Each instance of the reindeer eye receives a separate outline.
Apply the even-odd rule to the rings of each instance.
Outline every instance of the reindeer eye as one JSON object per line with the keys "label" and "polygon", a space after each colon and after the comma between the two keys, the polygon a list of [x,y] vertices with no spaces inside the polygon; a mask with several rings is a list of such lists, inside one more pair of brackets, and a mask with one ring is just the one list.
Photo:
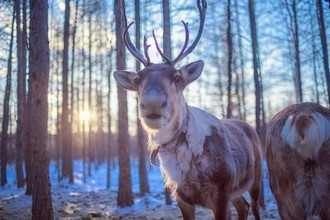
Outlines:
{"label": "reindeer eye", "polygon": [[182,78],[180,75],[176,75],[174,76],[174,80],[176,83],[180,83]]}

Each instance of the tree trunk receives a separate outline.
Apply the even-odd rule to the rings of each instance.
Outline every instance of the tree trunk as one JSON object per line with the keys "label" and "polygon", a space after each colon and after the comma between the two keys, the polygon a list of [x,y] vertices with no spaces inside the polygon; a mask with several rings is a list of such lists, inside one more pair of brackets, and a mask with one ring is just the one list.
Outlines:
{"label": "tree trunk", "polygon": [[108,100],[107,107],[108,127],[108,135],[107,142],[108,147],[107,158],[107,188],[109,189],[111,185],[111,166],[112,146],[112,141],[113,143],[112,136],[112,127],[111,106],[111,87],[112,67],[112,61],[111,63],[112,57],[113,49],[111,46],[108,59],[110,62],[110,64],[108,72],[108,94],[107,98]]}
{"label": "tree trunk", "polygon": [[300,58],[299,44],[297,16],[296,0],[292,0],[292,5],[289,6],[289,2],[286,0],[285,4],[289,15],[290,22],[290,26],[292,37],[293,46],[294,52],[294,74],[295,84],[296,98],[296,102],[301,102],[304,100],[303,99],[301,80]]}
{"label": "tree trunk", "polygon": [[[163,0],[163,47],[164,53],[167,57],[171,59],[172,58],[171,49],[171,38],[170,17],[170,13],[169,0]],[[171,197],[170,198],[171,193],[169,189],[167,188],[165,188],[165,196],[166,204],[168,205],[172,204]]]}
{"label": "tree trunk", "polygon": [[232,118],[232,97],[232,88],[232,65],[233,51],[232,40],[231,21],[231,9],[230,11],[231,4],[231,0],[228,0],[227,5],[227,46],[228,52],[227,71],[228,78],[227,93],[227,99],[228,97],[227,106],[227,118]]}
{"label": "tree trunk", "polygon": [[309,8],[310,20],[310,27],[312,31],[311,30],[312,40],[312,53],[313,59],[312,57],[313,69],[313,78],[315,86],[315,91],[316,101],[319,105],[320,104],[320,100],[319,85],[317,73],[316,57],[318,53],[317,54],[316,43],[316,35],[313,30],[314,26],[313,20],[314,22],[314,16],[312,12],[313,8],[311,4]]}
{"label": "tree trunk", "polygon": [[[258,61],[257,34],[255,18],[254,0],[249,0],[248,5],[249,3],[249,12],[250,24],[251,32],[253,63],[254,82],[255,84],[255,93],[256,99],[255,106],[256,108],[255,113],[256,129],[259,136],[260,138],[261,136],[261,124],[260,120],[261,110],[261,96],[260,77],[258,71],[258,65],[259,67]],[[260,196],[260,203],[262,207],[265,207],[265,204],[263,192],[263,181],[262,184],[262,188]]]}
{"label": "tree trunk", "polygon": [[323,59],[324,68],[326,80],[327,88],[328,102],[330,107],[330,77],[329,64],[329,60],[327,46],[326,27],[325,29],[323,11],[322,2],[321,0],[317,0],[316,3],[317,9],[318,21],[320,33],[321,41],[322,45]]}
{"label": "tree trunk", "polygon": [[[70,183],[74,182],[73,168],[74,170],[73,163],[72,149],[75,145],[75,139],[73,134],[74,122],[74,117],[75,97],[75,91],[74,84],[75,86],[74,79],[75,57],[76,31],[77,27],[78,11],[78,6],[79,0],[75,0],[75,9],[74,24],[72,34],[72,39],[71,68],[71,73],[70,98],[70,120],[71,124],[70,131],[70,141],[69,145],[71,146],[69,162],[70,166],[68,170],[69,171],[69,175]],[[78,105],[79,100],[77,98],[77,107]]]}
{"label": "tree trunk", "polygon": [[13,41],[15,17],[15,10],[13,10],[12,20],[11,27],[11,32],[9,48],[9,52],[7,64],[7,73],[5,90],[4,99],[2,126],[1,145],[1,186],[3,186],[8,183],[7,182],[7,175],[6,171],[7,165],[7,156],[8,134],[9,117],[10,111],[10,101],[12,69],[12,57]]}
{"label": "tree trunk", "polygon": [[[89,39],[88,48],[88,56],[89,74],[88,95],[88,110],[90,115],[92,115],[92,67],[92,14],[91,12],[87,15],[89,15],[88,20]],[[94,160],[94,156],[92,147],[93,145],[92,123],[92,122],[91,118],[90,116],[88,123],[88,176],[91,176],[91,165]]]}
{"label": "tree trunk", "polygon": [[[27,135],[27,110],[24,111],[25,123],[25,130],[24,134],[25,138],[25,142],[23,151],[24,151],[25,166],[26,178],[26,189],[25,194],[28,195],[32,195],[33,185],[33,180],[31,152],[27,145],[26,141]],[[22,9],[23,14],[23,19],[22,44],[22,48],[23,58],[22,63],[23,67],[23,71],[26,76],[27,72],[27,22],[27,0],[23,0]],[[25,101],[25,107],[27,107],[27,101],[26,99]],[[25,94],[25,100],[26,96]]]}
{"label": "tree trunk", "polygon": [[[86,98],[85,99],[86,89],[86,55],[84,45],[82,48],[82,71],[83,75],[82,80],[82,106],[83,111],[86,111],[86,102],[85,104]],[[86,153],[87,149],[86,130],[86,122],[85,118],[83,118],[82,125],[83,151],[82,155],[83,159],[82,163],[83,167],[83,181],[85,184],[86,180]],[[85,32],[83,27],[82,29],[82,35],[83,39],[85,36]],[[83,0],[83,9],[81,10],[85,10],[85,0]],[[83,26],[85,25],[85,21],[84,16],[82,18]]]}
{"label": "tree trunk", "polygon": [[23,163],[23,149],[25,149],[26,138],[25,135],[26,130],[24,120],[25,122],[25,117],[24,112],[26,108],[26,75],[23,68],[23,43],[21,25],[20,27],[21,21],[21,17],[20,0],[14,0],[16,15],[16,25],[17,47],[17,118],[16,141],[16,154],[17,152],[16,161],[16,170],[17,184],[18,188],[24,187]]}
{"label": "tree trunk", "polygon": [[47,121],[48,117],[48,99],[49,61],[48,28],[48,7],[47,0],[30,0],[30,28],[29,47],[30,51],[29,56],[29,66],[30,72],[28,98],[28,137],[27,141],[28,147],[32,150],[33,162],[33,183],[32,208],[32,220],[38,220],[42,219],[44,220],[53,219],[52,199],[50,187],[49,168],[49,159],[46,151],[48,127]]}
{"label": "tree trunk", "polygon": [[[147,172],[146,165],[146,145],[147,145],[145,137],[145,133],[142,127],[139,119],[138,108],[138,97],[136,97],[137,109],[136,113],[137,117],[137,144],[139,163],[139,174],[140,192],[142,195],[149,192],[149,188]],[[135,36],[136,46],[138,50],[141,50],[141,44],[140,17],[140,2],[139,0],[135,0],[135,15],[136,27]],[[141,67],[140,62],[136,61],[136,70],[139,71]]]}
{"label": "tree trunk", "polygon": [[170,9],[169,0],[163,0],[163,38],[163,43],[164,53],[167,57],[171,59],[172,58],[171,49],[171,28],[170,13]]}
{"label": "tree trunk", "polygon": [[[61,177],[61,158],[62,141],[61,126],[61,114],[60,110],[61,106],[60,101],[60,92],[61,90],[59,80],[56,85],[56,98],[57,102],[56,109],[56,119],[57,117],[56,124],[56,164],[58,176],[58,181],[60,181]],[[61,67],[60,59],[61,55],[59,46],[60,44],[60,40],[57,36],[56,40],[57,38],[56,50],[57,48],[56,57],[56,72],[58,77],[60,77],[60,65]]]}
{"label": "tree trunk", "polygon": [[69,39],[70,33],[69,34],[70,25],[70,0],[65,0],[65,11],[64,30],[64,34],[63,38],[64,44],[63,52],[62,67],[63,74],[62,85],[63,90],[62,96],[63,94],[62,103],[62,111],[61,120],[62,130],[61,128],[62,134],[62,147],[63,145],[62,151],[63,155],[62,178],[69,178],[69,182],[72,183],[74,182],[73,175],[72,158],[72,154],[71,133],[70,124],[68,114],[69,116],[68,103],[68,73],[69,75],[68,58]]}
{"label": "tree trunk", "polygon": [[[96,85],[95,90],[97,105],[96,104],[97,113],[97,126],[96,141],[95,145],[97,146],[97,151],[96,149],[97,155],[97,165],[100,166],[103,161],[104,157],[104,152],[103,129],[103,99],[101,89],[101,87]],[[98,58],[99,62],[98,66],[100,67],[100,73],[103,74],[104,70],[103,55],[99,55]],[[100,51],[103,46],[102,40],[103,39],[99,38],[99,47]],[[97,81],[96,81],[98,85],[102,85],[100,77],[98,77]]]}
{"label": "tree trunk", "polygon": [[299,102],[303,102],[303,97],[301,81],[301,69],[300,60],[299,41],[298,26],[297,15],[296,0],[293,0],[293,20],[294,18],[293,26],[294,24],[293,31],[294,50],[295,58],[295,77],[296,81],[297,97],[297,101]]}
{"label": "tree trunk", "polygon": [[[83,151],[82,155],[83,159],[83,182],[86,182],[86,158],[87,146],[86,127],[86,120],[84,117],[82,123],[83,147]],[[83,70],[82,89],[82,99],[83,111],[86,111],[86,105],[85,100],[86,100],[85,96],[86,92],[86,68],[85,64],[86,58],[84,47],[82,50],[83,66]]]}
{"label": "tree trunk", "polygon": [[[133,202],[131,187],[131,180],[130,163],[128,147],[128,126],[127,103],[127,92],[118,85],[117,86],[119,107],[118,105],[118,142],[119,164],[119,184],[118,197],[117,202],[119,207],[132,206]],[[114,10],[116,22],[116,58],[117,56],[116,64],[118,70],[123,70],[126,68],[125,57],[125,49],[122,38],[123,29],[121,19],[125,10],[124,1],[119,0],[115,0],[114,6]]]}
{"label": "tree trunk", "polygon": [[238,35],[237,37],[238,41],[239,55],[239,66],[241,73],[241,84],[242,96],[241,96],[243,112],[242,119],[245,120],[246,120],[246,105],[245,98],[246,94],[245,89],[245,62],[243,52],[243,48],[242,37],[240,33],[241,33],[241,27],[239,14],[238,7],[238,1],[235,1],[235,12],[237,16],[236,17],[236,27]]}

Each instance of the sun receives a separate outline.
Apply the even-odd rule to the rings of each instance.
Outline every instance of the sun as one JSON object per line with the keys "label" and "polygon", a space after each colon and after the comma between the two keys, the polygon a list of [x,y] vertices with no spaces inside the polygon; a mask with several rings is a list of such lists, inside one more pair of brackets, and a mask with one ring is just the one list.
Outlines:
{"label": "sun", "polygon": [[80,119],[80,120],[85,121],[89,121],[90,119],[90,112],[87,110],[83,110],[85,111],[80,111],[79,115]]}

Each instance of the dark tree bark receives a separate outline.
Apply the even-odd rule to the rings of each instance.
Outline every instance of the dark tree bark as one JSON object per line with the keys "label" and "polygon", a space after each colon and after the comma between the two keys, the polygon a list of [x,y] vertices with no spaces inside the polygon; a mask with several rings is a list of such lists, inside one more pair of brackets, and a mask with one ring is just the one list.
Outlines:
{"label": "dark tree bark", "polygon": [[301,79],[301,67],[300,60],[299,39],[298,29],[297,12],[297,4],[296,0],[293,0],[291,6],[290,3],[286,0],[285,4],[289,15],[290,23],[290,27],[292,36],[292,40],[294,51],[294,77],[295,81],[296,99],[297,102],[303,102],[303,97]]}
{"label": "dark tree bark", "polygon": [[171,29],[170,10],[170,5],[169,0],[163,0],[163,38],[164,38],[163,42],[164,54],[171,59],[172,57],[171,48]]}
{"label": "dark tree bark", "polygon": [[293,32],[294,48],[295,60],[295,76],[296,82],[297,96],[298,94],[297,99],[299,102],[303,102],[303,97],[301,81],[301,67],[300,60],[299,41],[298,27],[297,14],[297,9],[296,4],[297,6],[296,0],[293,0],[293,23],[294,27]]}
{"label": "dark tree bark", "polygon": [[316,35],[313,30],[314,26],[313,20],[314,22],[314,16],[312,12],[313,8],[311,4],[309,7],[310,21],[310,26],[312,38],[312,56],[313,72],[313,78],[315,86],[315,91],[316,101],[319,105],[320,103],[320,95],[318,87],[319,87],[318,76],[317,72],[316,57],[318,53],[317,54],[316,43]]}
{"label": "dark tree bark", "polygon": [[16,141],[16,154],[17,152],[16,161],[16,170],[17,184],[18,188],[24,187],[24,183],[25,183],[24,179],[23,170],[23,151],[25,148],[26,144],[25,114],[24,114],[26,107],[26,76],[25,71],[23,68],[24,66],[23,61],[24,63],[23,55],[24,57],[23,49],[24,51],[23,44],[22,31],[20,26],[21,22],[21,17],[20,0],[14,0],[16,15],[16,25],[17,47],[17,118]]}
{"label": "dark tree bark", "polygon": [[[90,11],[88,15],[88,27],[89,33],[88,40],[89,38],[88,49],[88,63],[89,67],[88,70],[89,75],[88,94],[88,110],[90,115],[92,111],[92,70],[93,72],[92,65],[92,17],[92,12]],[[92,147],[93,145],[92,123],[91,118],[90,117],[88,124],[88,176],[91,176],[91,167],[92,163],[94,160],[94,155]]]}
{"label": "dark tree bark", "polygon": [[73,176],[72,157],[71,129],[70,128],[68,104],[68,76],[69,72],[68,59],[68,54],[70,30],[70,0],[65,0],[65,5],[64,31],[63,41],[64,41],[63,53],[62,66],[62,73],[63,77],[62,82],[62,90],[63,88],[62,95],[63,95],[62,102],[61,128],[62,134],[62,148],[63,161],[62,168],[62,178],[69,178],[69,182],[72,183],[74,182]]}
{"label": "dark tree bark", "polygon": [[[83,156],[82,154],[83,160],[83,181],[86,182],[86,168],[87,148],[87,144],[86,125],[86,121],[87,120],[83,119],[82,126],[83,144]],[[85,104],[86,96],[85,98],[86,90],[86,65],[85,67],[86,56],[84,48],[82,50],[83,67],[83,71],[82,88],[82,102],[84,111],[85,111],[86,103]]]}
{"label": "dark tree bark", "polygon": [[7,182],[7,174],[6,170],[7,166],[7,146],[9,142],[8,141],[8,131],[10,108],[10,103],[12,72],[12,56],[14,32],[15,14],[15,10],[13,10],[12,20],[11,27],[11,32],[9,48],[9,53],[7,63],[7,71],[6,82],[4,98],[3,111],[2,125],[1,144],[1,186],[3,186],[8,183]]}
{"label": "dark tree bark", "polygon": [[[119,207],[132,206],[133,202],[131,187],[131,180],[130,163],[128,147],[128,126],[127,103],[127,92],[118,85],[117,86],[119,107],[118,105],[118,137],[119,169],[119,186],[117,202]],[[115,0],[114,5],[114,10],[116,22],[116,58],[117,56],[116,65],[118,70],[122,70],[126,68],[125,55],[125,49],[122,38],[123,29],[122,24],[121,18],[123,17],[125,9],[124,1],[119,0]]]}
{"label": "dark tree bark", "polygon": [[[86,127],[86,122],[85,118],[82,118],[81,131],[82,129],[82,156],[83,178],[83,182],[86,182],[86,156],[87,146]],[[81,90],[82,96],[82,108],[84,112],[86,109],[86,83],[86,55],[85,48],[83,45],[82,50],[82,58],[81,62],[82,62],[81,66],[82,70],[82,92]],[[85,15],[83,15],[81,19],[82,19],[82,26],[85,26]],[[81,33],[83,40],[85,36],[85,30],[86,29],[82,28],[82,33]],[[82,5],[82,11],[85,11],[85,0],[83,0]]]}
{"label": "dark tree bark", "polygon": [[227,48],[228,52],[227,71],[228,78],[227,93],[227,115],[226,117],[228,118],[232,118],[232,106],[232,68],[233,48],[232,38],[231,21],[231,0],[228,0],[227,5],[227,33],[226,31],[227,37]]}
{"label": "dark tree bark", "polygon": [[[251,33],[252,46],[253,64],[254,81],[255,85],[255,95],[256,99],[255,104],[256,110],[255,108],[255,113],[256,129],[259,136],[260,138],[262,134],[261,131],[261,122],[260,118],[261,114],[261,93],[260,78],[258,70],[259,65],[258,62],[257,34],[255,17],[254,0],[249,0],[248,5],[249,3],[249,14]],[[263,182],[262,185],[262,191],[260,197],[260,203],[262,207],[266,207],[265,206],[263,191]]]}
{"label": "dark tree bark", "polygon": [[[147,193],[149,192],[149,188],[147,172],[146,165],[146,148],[147,144],[146,142],[145,133],[142,127],[140,120],[139,121],[138,106],[137,108],[137,143],[138,147],[139,169],[139,174],[140,192],[142,195]],[[137,49],[141,50],[141,44],[140,17],[140,2],[139,0],[135,0],[135,14],[136,28],[135,35],[136,45]],[[141,67],[140,62],[136,61],[136,70],[139,71]],[[138,105],[138,97],[136,97],[137,107]]]}
{"label": "dark tree bark", "polygon": [[243,110],[242,119],[245,120],[246,120],[246,105],[245,98],[246,94],[245,83],[245,60],[243,50],[243,46],[241,33],[241,29],[240,18],[238,8],[238,1],[235,1],[235,5],[236,21],[236,27],[238,36],[237,37],[238,41],[239,57],[239,65],[241,73],[240,75],[241,79],[241,90],[242,94],[241,98],[242,102],[242,112]]}
{"label": "dark tree bark", "polygon": [[318,21],[320,33],[322,47],[323,57],[323,62],[326,80],[327,88],[328,102],[330,106],[330,77],[329,64],[329,60],[327,47],[328,45],[327,44],[326,29],[324,23],[324,17],[323,13],[322,0],[317,0],[316,3],[317,9]]}
{"label": "dark tree bark", "polygon": [[[70,120],[71,124],[70,131],[71,129],[70,136],[71,156],[70,161],[71,167],[69,177],[71,181],[72,178],[72,183],[74,182],[73,169],[73,165],[72,148],[76,146],[75,139],[73,133],[74,124],[75,120],[74,114],[75,102],[75,86],[74,88],[75,82],[74,78],[75,64],[75,54],[76,34],[77,27],[78,13],[78,6],[79,0],[75,0],[75,6],[74,23],[72,33],[72,41],[71,62],[71,71],[70,79],[71,77],[70,92]],[[77,102],[80,102],[79,101],[77,98]],[[77,103],[77,107],[78,107],[78,103]]]}
{"label": "dark tree bark", "polygon": [[109,53],[108,59],[110,63],[108,71],[108,91],[107,102],[108,100],[107,107],[108,127],[108,134],[107,143],[108,147],[107,158],[107,188],[109,189],[111,185],[111,167],[112,147],[112,141],[113,143],[112,136],[112,125],[111,106],[111,100],[112,102],[111,95],[111,87],[112,67],[112,61],[111,63],[112,57],[113,49],[111,46]]}
{"label": "dark tree bark", "polygon": [[[170,15],[170,11],[169,0],[163,0],[163,43],[164,53],[167,57],[171,59],[172,58],[171,49],[171,40]],[[165,188],[165,200],[167,205],[168,205],[172,204],[171,197],[170,198],[171,193],[169,189],[167,188]]]}
{"label": "dark tree bark", "polygon": [[[57,99],[56,108],[56,156],[56,164],[58,176],[58,181],[62,180],[61,179],[61,155],[62,143],[61,124],[61,110],[60,112],[61,107],[60,100],[61,90],[61,86],[59,82],[57,82],[56,87],[56,101]],[[58,77],[60,77],[60,68],[61,64],[60,59],[61,55],[59,46],[60,44],[60,39],[58,36],[56,39],[56,46],[55,46],[57,50],[56,55],[56,68],[55,72],[56,72]]]}
{"label": "dark tree bark", "polygon": [[[33,185],[32,161],[31,157],[32,157],[30,149],[28,149],[27,144],[27,143],[24,144],[24,150],[23,148],[24,154],[25,163],[26,181],[26,189],[25,194],[28,195],[32,195]],[[23,16],[22,20],[23,24],[22,37],[22,48],[23,58],[22,63],[23,67],[23,71],[26,76],[27,72],[27,0],[23,0],[22,7]],[[25,123],[25,135],[26,138],[27,137],[27,110],[24,111]],[[27,106],[27,100],[25,100],[25,106]],[[26,141],[27,139],[25,138],[25,143]]]}
{"label": "dark tree bark", "polygon": [[48,115],[48,100],[49,62],[48,28],[48,5],[47,0],[30,0],[30,28],[29,47],[30,51],[29,56],[29,80],[28,103],[28,133],[27,146],[32,150],[33,168],[33,183],[32,206],[32,220],[38,220],[42,219],[44,220],[53,219],[52,199],[50,187],[49,168],[49,158],[46,150],[48,127],[47,123]]}
{"label": "dark tree bark", "polygon": [[[224,74],[223,75],[222,69],[223,69],[221,65],[220,53],[217,51],[220,51],[220,44],[218,43],[220,40],[215,27],[214,29],[213,27],[211,34],[212,38],[210,39],[214,42],[215,42],[213,51],[214,53],[212,57],[213,57],[213,62],[212,62],[214,66],[217,70],[217,75],[218,79],[216,84],[219,91],[219,99],[220,103],[219,105],[222,118],[226,118],[226,111],[224,103],[224,93],[223,88],[224,88],[222,79]],[[216,7],[217,4],[213,4],[215,5],[210,5],[211,13],[210,12],[212,24],[214,27],[218,25],[217,17],[216,12],[217,8]]]}

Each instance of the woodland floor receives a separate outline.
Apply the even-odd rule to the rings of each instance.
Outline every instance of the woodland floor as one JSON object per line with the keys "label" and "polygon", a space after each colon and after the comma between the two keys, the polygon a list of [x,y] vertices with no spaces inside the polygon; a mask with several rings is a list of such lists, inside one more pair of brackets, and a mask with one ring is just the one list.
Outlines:
{"label": "woodland floor", "polygon": [[[75,184],[68,184],[66,181],[58,183],[55,177],[57,172],[51,167],[50,172],[52,187],[52,198],[54,215],[55,219],[67,220],[90,219],[98,220],[105,219],[156,220],[168,220],[183,219],[178,207],[175,202],[171,205],[165,205],[165,195],[163,191],[161,175],[159,169],[154,167],[149,169],[148,172],[151,193],[144,196],[138,194],[137,174],[136,174],[133,161],[132,175],[134,198],[134,206],[127,208],[119,208],[116,206],[117,202],[117,190],[118,186],[116,185],[118,174],[116,169],[112,171],[113,183],[110,189],[105,188],[104,179],[106,167],[99,167],[94,170],[93,176],[89,177],[84,184],[81,180],[81,175],[79,171],[79,164],[77,164],[75,176]],[[15,178],[9,175],[9,183],[4,188],[0,188],[0,220],[24,220],[31,219],[31,197],[24,194],[25,189],[17,189],[15,183]],[[264,184],[265,186],[264,190],[266,209],[260,208],[260,211],[262,219],[279,219],[276,202],[270,191],[268,184],[267,174],[265,174]],[[211,220],[213,216],[209,210],[199,207],[196,210],[196,220]],[[231,207],[232,215],[232,219],[237,219],[236,214],[233,207]],[[250,210],[249,220],[254,218]],[[12,168],[14,174],[14,166],[9,168],[9,174]],[[245,199],[249,200],[248,195]]]}
{"label": "woodland floor", "polygon": [[[152,193],[144,197],[136,196],[135,199],[135,205],[130,208],[116,208],[116,192],[105,190],[98,190],[100,191],[82,192],[76,192],[68,193],[71,195],[64,195],[60,192],[53,193],[53,207],[55,219],[69,220],[88,219],[93,219],[97,220],[106,219],[136,219],[140,220],[155,219],[153,220],[160,219],[167,220],[182,219],[182,216],[176,204],[164,206],[160,201],[164,201],[164,194],[154,194]],[[0,220],[20,220],[31,219],[31,198],[23,194],[21,195],[4,198],[0,201]],[[260,209],[262,219],[279,219],[278,214],[276,209],[268,209]],[[210,211],[199,207],[196,211],[196,220],[208,220],[213,218]],[[232,208],[232,219],[237,219],[233,209]],[[251,213],[249,219],[254,219]],[[267,201],[268,203],[273,201]]]}

